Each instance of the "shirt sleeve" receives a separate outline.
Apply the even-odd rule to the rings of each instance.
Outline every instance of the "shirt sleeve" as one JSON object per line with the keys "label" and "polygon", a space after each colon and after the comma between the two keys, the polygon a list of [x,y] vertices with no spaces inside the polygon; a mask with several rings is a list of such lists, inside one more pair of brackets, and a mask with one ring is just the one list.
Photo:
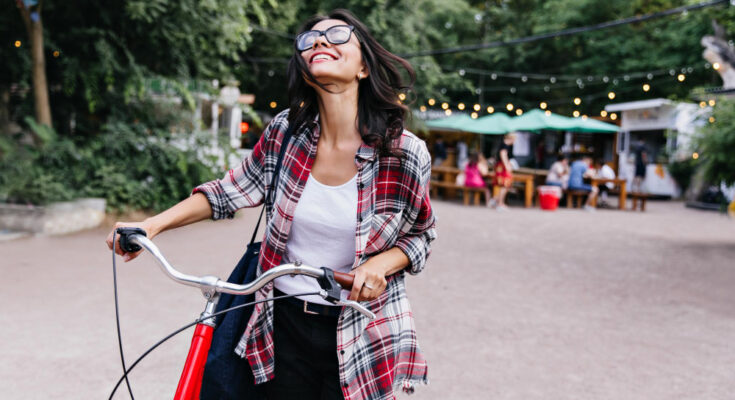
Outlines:
{"label": "shirt sleeve", "polygon": [[410,260],[410,266],[405,269],[408,273],[416,275],[423,270],[427,259],[430,253],[430,243],[436,238],[435,217],[431,207],[429,195],[429,187],[431,172],[431,157],[422,141],[417,157],[418,161],[412,166],[408,165],[407,168],[416,168],[416,171],[407,173],[414,176],[412,188],[413,198],[408,202],[406,213],[407,219],[404,226],[408,225],[408,229],[402,229],[395,246],[401,249]]}
{"label": "shirt sleeve", "polygon": [[264,176],[265,148],[272,129],[272,124],[266,128],[250,154],[242,160],[239,166],[228,171],[223,178],[204,183],[193,189],[192,194],[203,193],[206,197],[212,209],[212,219],[216,220],[234,217],[236,211],[242,208],[259,206],[264,201]]}

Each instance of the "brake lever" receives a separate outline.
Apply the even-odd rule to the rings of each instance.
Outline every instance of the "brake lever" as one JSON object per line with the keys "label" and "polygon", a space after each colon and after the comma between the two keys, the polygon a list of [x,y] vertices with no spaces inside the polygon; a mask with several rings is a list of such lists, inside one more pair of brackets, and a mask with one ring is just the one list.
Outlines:
{"label": "brake lever", "polygon": [[347,306],[352,308],[358,311],[364,315],[371,320],[374,320],[376,317],[376,315],[368,309],[361,304],[357,302],[352,300],[341,299],[334,304],[343,306]]}

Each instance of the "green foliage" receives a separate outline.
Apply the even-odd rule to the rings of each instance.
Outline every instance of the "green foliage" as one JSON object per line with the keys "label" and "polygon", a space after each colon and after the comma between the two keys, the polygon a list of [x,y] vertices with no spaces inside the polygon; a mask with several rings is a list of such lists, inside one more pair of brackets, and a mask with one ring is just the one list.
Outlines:
{"label": "green foliage", "polygon": [[[24,145],[18,140],[13,151],[5,153],[0,159],[0,200],[17,203],[44,204],[55,201],[63,201],[81,197],[102,197],[107,199],[108,208],[116,210],[141,209],[164,210],[189,195],[191,189],[198,184],[215,178],[214,160],[205,158],[196,153],[196,149],[205,146],[205,135],[177,133],[171,134],[170,123],[176,112],[157,113],[157,120],[149,115],[140,115],[148,124],[136,123],[130,124],[117,120],[113,120],[104,125],[100,135],[77,141],[58,135],[48,135],[41,146]],[[150,104],[140,104],[139,109],[155,109],[161,107]]]}
{"label": "green foliage", "polygon": [[684,194],[691,183],[694,174],[699,164],[699,160],[691,158],[687,158],[682,160],[674,160],[667,165],[667,169],[669,173],[679,186]]}
{"label": "green foliage", "polygon": [[718,101],[711,117],[713,122],[707,123],[701,130],[696,142],[699,151],[704,177],[707,181],[715,183],[723,182],[728,185],[735,184],[735,100],[728,100],[722,99]]}

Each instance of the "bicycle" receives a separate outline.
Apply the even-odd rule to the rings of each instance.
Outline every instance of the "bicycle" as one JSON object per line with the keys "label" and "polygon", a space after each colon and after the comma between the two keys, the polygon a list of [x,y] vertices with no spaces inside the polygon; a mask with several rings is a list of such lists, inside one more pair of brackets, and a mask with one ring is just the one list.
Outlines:
{"label": "bicycle", "polygon": [[[168,277],[178,283],[199,288],[206,300],[205,309],[197,320],[179,329],[157,343],[141,355],[129,368],[125,367],[118,320],[118,336],[124,373],[115,386],[110,396],[111,400],[120,385],[125,379],[132,398],[132,392],[127,377],[131,370],[146,356],[165,341],[193,325],[196,325],[187,358],[173,400],[191,400],[198,399],[205,365],[215,326],[215,317],[241,307],[251,306],[259,302],[249,303],[214,313],[220,293],[226,293],[234,295],[245,295],[252,294],[280,276],[289,275],[306,275],[317,279],[321,288],[319,292],[280,296],[264,301],[272,301],[294,296],[311,295],[318,295],[333,304],[353,308],[371,319],[375,319],[375,314],[356,301],[341,299],[341,289],[351,289],[354,276],[350,274],[339,273],[324,267],[318,268],[298,263],[291,263],[278,266],[267,271],[248,284],[236,284],[224,281],[215,276],[208,275],[199,277],[180,272],[169,263],[155,244],[145,236],[145,231],[138,228],[118,228],[116,232],[120,237],[120,248],[129,254],[143,249],[152,254],[163,271]],[[117,287],[115,282],[116,313],[117,315]],[[113,271],[115,268],[115,255],[113,246]]]}

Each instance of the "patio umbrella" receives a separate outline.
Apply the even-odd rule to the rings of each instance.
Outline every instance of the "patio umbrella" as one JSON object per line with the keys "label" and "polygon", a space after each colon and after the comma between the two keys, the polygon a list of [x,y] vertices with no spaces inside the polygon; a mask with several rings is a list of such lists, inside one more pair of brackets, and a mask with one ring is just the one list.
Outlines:
{"label": "patio umbrella", "polygon": [[511,120],[512,119],[503,113],[496,113],[463,123],[463,130],[469,132],[488,135],[495,135],[504,134],[510,131],[508,125]]}
{"label": "patio umbrella", "polygon": [[462,115],[451,116],[444,118],[434,120],[426,121],[425,123],[429,128],[448,130],[464,131],[464,126],[468,121],[473,121],[471,117],[467,115],[462,114]]}
{"label": "patio umbrella", "polygon": [[520,116],[511,119],[508,125],[509,130],[514,131],[529,131],[552,130],[556,130],[565,131],[572,130],[576,127],[574,119],[551,113],[547,114],[544,110],[534,109]]}
{"label": "patio umbrella", "polygon": [[576,118],[573,119],[575,123],[573,128],[568,130],[575,132],[588,133],[614,133],[619,131],[621,129],[616,125],[607,123],[597,120],[589,118]]}

